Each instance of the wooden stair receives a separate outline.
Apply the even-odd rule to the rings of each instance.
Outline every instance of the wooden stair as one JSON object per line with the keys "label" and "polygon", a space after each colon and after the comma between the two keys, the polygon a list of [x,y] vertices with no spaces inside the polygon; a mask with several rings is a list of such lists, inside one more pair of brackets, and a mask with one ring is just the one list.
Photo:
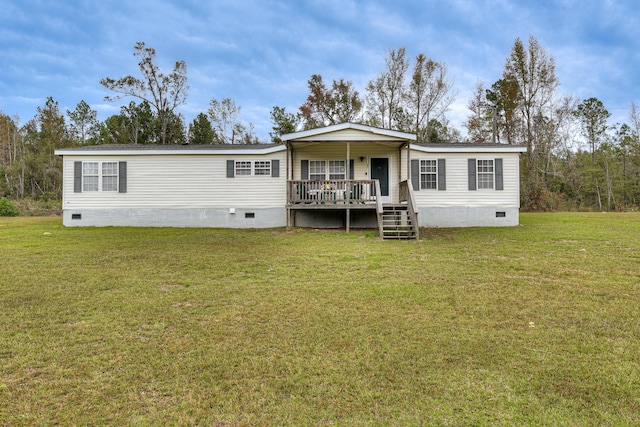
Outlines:
{"label": "wooden stair", "polygon": [[406,204],[385,204],[382,208],[381,216],[380,216],[382,224],[381,229],[381,238],[386,239],[409,240],[418,238],[418,228],[416,223],[416,218]]}

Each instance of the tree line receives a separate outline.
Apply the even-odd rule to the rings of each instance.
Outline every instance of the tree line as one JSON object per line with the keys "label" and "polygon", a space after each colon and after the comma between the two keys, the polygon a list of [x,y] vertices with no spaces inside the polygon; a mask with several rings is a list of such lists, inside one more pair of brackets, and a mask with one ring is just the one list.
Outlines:
{"label": "tree line", "polygon": [[[456,96],[453,79],[449,76],[446,64],[419,53],[412,61],[403,47],[386,53],[384,69],[368,82],[362,94],[351,81],[340,78],[328,85],[319,73],[308,78],[308,96],[294,113],[275,105],[271,111],[272,129],[269,142],[279,143],[282,134],[345,122],[359,123],[417,134],[418,141],[435,143],[458,142],[525,145],[528,151],[521,158],[521,205],[524,210],[586,209],[609,210],[637,209],[640,205],[640,114],[632,103],[628,123],[608,125],[610,114],[596,97],[580,100],[559,94],[554,58],[542,48],[535,37],[530,37],[527,46],[517,38],[505,63],[502,76],[490,85],[479,81],[468,105],[470,113],[464,124],[467,137],[450,125],[446,113]],[[251,123],[244,123],[240,118],[241,109],[231,98],[211,99],[207,112],[201,112],[186,127],[184,117],[176,111],[188,98],[187,67],[184,61],[178,61],[167,75],[155,64],[156,51],[139,41],[133,49],[141,75],[101,79],[100,84],[115,94],[104,99],[113,103],[128,99],[119,112],[99,122],[95,111],[83,100],[73,110],[62,113],[57,102],[49,96],[33,118],[21,126],[18,119],[0,112],[0,197],[44,199],[59,199],[61,195],[61,160],[54,155],[54,149],[97,144],[252,144],[260,142]]]}

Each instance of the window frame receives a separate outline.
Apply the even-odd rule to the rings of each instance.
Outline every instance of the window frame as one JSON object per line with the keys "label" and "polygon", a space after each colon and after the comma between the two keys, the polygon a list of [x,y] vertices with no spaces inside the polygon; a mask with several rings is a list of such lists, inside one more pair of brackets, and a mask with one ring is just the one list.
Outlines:
{"label": "window frame", "polygon": [[233,162],[233,172],[229,170],[230,166],[228,166],[228,173],[227,177],[258,176],[273,177],[273,166],[274,168],[273,160],[230,160],[227,162]]}
{"label": "window frame", "polygon": [[[254,175],[257,176],[271,176],[272,174],[272,164],[271,160],[257,160],[253,162],[253,167]],[[260,173],[257,172],[260,171]]]}
{"label": "window frame", "polygon": [[[98,192],[100,189],[100,161],[82,161],[82,192]],[[93,170],[89,171],[88,168],[90,165],[93,169],[93,165],[95,165],[95,173]],[[91,185],[92,188],[87,188],[87,185]],[[91,184],[89,182],[89,178],[91,178]],[[93,182],[93,178],[95,178],[95,183]]]}
{"label": "window frame", "polygon": [[[327,166],[327,160],[309,160],[309,181],[322,181],[326,180]],[[321,173],[318,169],[319,166],[321,166]]]}
{"label": "window frame", "polygon": [[234,160],[234,176],[253,176],[253,162],[246,160]]}
{"label": "window frame", "polygon": [[[120,180],[120,169],[119,162],[111,160],[109,161],[82,161],[82,167],[81,176],[82,184],[81,186],[82,192],[104,192],[108,193],[119,192]],[[95,183],[89,188],[87,187],[89,179],[87,178],[95,178]],[[109,173],[105,173],[105,166],[110,164],[113,168]],[[88,171],[87,168],[90,165],[95,165],[95,170]],[[111,184],[107,183],[104,178],[110,178]],[[106,186],[111,187],[107,190]]]}
{"label": "window frame", "polygon": [[496,171],[495,164],[495,159],[483,159],[476,159],[476,190],[495,190],[495,175]]}
{"label": "window frame", "polygon": [[[101,162],[100,169],[100,188],[102,192],[118,192],[119,188],[119,162],[115,161],[107,161]],[[112,170],[105,174],[105,166],[111,165]],[[110,178],[106,181],[105,183],[105,178]],[[111,188],[106,189],[107,185]],[[111,181],[111,183],[108,182]]]}
{"label": "window frame", "polygon": [[[438,159],[420,159],[420,165],[419,163],[420,171],[420,190],[439,190],[438,179]],[[433,180],[428,182],[425,177],[432,176]],[[424,170],[429,167],[433,169],[430,171],[426,171]],[[427,162],[431,164],[431,166],[427,166]],[[425,184],[430,184],[433,186],[428,186]]]}
{"label": "window frame", "polygon": [[346,180],[346,162],[343,158],[342,160],[328,160],[328,169],[327,171],[329,180]]}

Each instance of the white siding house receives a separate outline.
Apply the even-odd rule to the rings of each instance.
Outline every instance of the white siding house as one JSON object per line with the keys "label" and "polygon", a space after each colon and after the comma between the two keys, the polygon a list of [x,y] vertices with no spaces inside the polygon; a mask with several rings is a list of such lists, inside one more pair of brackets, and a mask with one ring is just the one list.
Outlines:
{"label": "white siding house", "polygon": [[498,144],[415,144],[411,146],[412,185],[419,212],[419,226],[425,227],[511,226],[518,225],[520,192],[519,187],[519,154],[525,150],[523,147]]}
{"label": "white siding house", "polygon": [[[519,155],[525,148],[498,144],[416,144],[414,135],[356,124],[345,123],[283,136],[284,144],[230,145],[98,145],[56,150],[63,158],[63,224],[69,226],[150,226],[248,228],[293,227],[379,227],[383,236],[383,223],[391,223],[427,227],[511,226],[518,224],[519,200]],[[395,210],[394,218],[388,210]]]}
{"label": "white siding house", "polygon": [[[63,155],[63,224],[67,226],[89,225],[201,227],[246,228],[281,227],[285,225],[285,196],[286,180],[283,168],[286,150],[282,145],[195,146],[181,145],[154,146],[138,145],[101,145],[58,150],[56,154]],[[107,185],[107,181],[115,181],[113,185]],[[113,171],[116,177],[107,175]]]}

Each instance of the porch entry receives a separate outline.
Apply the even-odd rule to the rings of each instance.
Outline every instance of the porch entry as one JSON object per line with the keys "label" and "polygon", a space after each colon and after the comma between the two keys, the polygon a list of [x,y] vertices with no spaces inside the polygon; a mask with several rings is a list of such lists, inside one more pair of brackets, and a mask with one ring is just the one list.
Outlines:
{"label": "porch entry", "polygon": [[[389,191],[389,158],[370,158],[370,178],[373,180],[378,180],[380,187],[380,193],[381,199],[383,203],[390,203],[391,199]],[[376,189],[372,189],[372,193],[373,195]]]}

